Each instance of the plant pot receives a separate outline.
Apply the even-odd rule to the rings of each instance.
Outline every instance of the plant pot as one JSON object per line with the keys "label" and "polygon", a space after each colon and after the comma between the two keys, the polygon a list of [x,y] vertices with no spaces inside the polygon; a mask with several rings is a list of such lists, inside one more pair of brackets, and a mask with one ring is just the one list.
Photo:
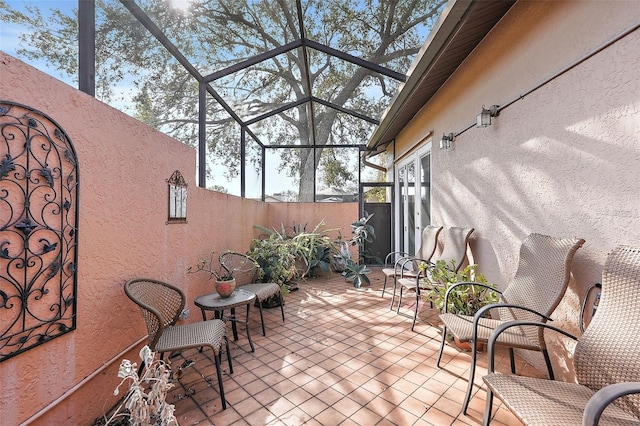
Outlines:
{"label": "plant pot", "polygon": [[346,267],[346,263],[343,257],[339,255],[333,255],[333,270],[336,272],[342,272],[344,271]]}
{"label": "plant pot", "polygon": [[230,297],[233,293],[236,287],[236,282],[235,278],[230,280],[221,280],[223,281],[217,280],[215,282],[215,289],[221,298],[226,298]]}
{"label": "plant pot", "polygon": [[[262,308],[268,309],[278,307],[282,306],[281,305],[280,295],[276,294],[262,301]],[[256,299],[254,306],[258,307],[260,302]]]}
{"label": "plant pot", "polygon": [[[462,342],[456,337],[454,337],[453,342],[459,349],[470,352],[472,349],[470,342]],[[477,342],[476,344],[476,348],[478,352],[482,352],[484,350],[484,346],[485,346],[484,342]]]}

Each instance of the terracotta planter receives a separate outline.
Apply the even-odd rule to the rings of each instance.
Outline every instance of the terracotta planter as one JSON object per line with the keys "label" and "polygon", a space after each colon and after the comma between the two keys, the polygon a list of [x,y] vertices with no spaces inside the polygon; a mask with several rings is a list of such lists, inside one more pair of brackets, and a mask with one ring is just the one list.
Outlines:
{"label": "terracotta planter", "polygon": [[226,298],[230,297],[233,293],[236,287],[236,282],[235,278],[230,280],[226,280],[222,281],[216,280],[215,283],[215,291],[219,294],[221,298]]}
{"label": "terracotta planter", "polygon": [[[469,353],[472,349],[470,342],[463,342],[459,341],[455,336],[453,342],[458,348],[459,348],[463,350],[464,351],[469,351]],[[485,344],[483,342],[479,342],[476,344],[476,348],[478,352],[482,352],[484,349]]]}

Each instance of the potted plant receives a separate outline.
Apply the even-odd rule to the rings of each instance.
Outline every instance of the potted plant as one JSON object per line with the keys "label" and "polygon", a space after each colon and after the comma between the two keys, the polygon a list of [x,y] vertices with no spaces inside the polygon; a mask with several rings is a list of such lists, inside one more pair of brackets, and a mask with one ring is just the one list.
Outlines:
{"label": "potted plant", "polygon": [[248,254],[252,258],[259,264],[263,272],[263,276],[262,281],[278,283],[284,291],[283,294],[287,292],[290,282],[296,275],[296,262],[295,251],[289,240],[283,238],[281,234],[277,233],[272,233],[266,238],[252,240]]}
{"label": "potted plant", "polygon": [[[346,281],[351,281],[355,287],[359,287],[363,284],[370,284],[367,275],[370,271],[362,261],[370,257],[364,249],[365,242],[372,242],[375,237],[373,226],[367,223],[373,215],[367,215],[352,224],[352,237],[346,241],[340,237],[335,241],[329,237],[329,233],[339,229],[324,229],[324,220],[316,225],[312,231],[308,232],[305,226],[295,224],[289,228],[282,225],[281,230],[269,229],[259,225],[253,226],[263,232],[266,237],[256,239],[252,241],[248,255],[257,260],[264,272],[264,279],[269,282],[277,282],[288,287],[293,283],[293,279],[297,277],[302,278],[311,277],[326,273],[333,269],[342,273]],[[359,257],[357,261],[352,258],[348,246],[359,246]]]}
{"label": "potted plant", "polygon": [[94,425],[100,424],[108,426],[125,424],[142,425],[177,426],[178,422],[174,414],[175,406],[166,401],[168,391],[175,386],[172,382],[172,374],[169,362],[157,359],[155,354],[146,344],[139,353],[144,367],[141,371],[137,369],[137,363],[124,359],[119,367],[118,376],[122,380],[115,390],[113,395],[119,395],[120,387],[129,381],[129,388],[122,401],[110,416],[97,419]]}
{"label": "potted plant", "polygon": [[[233,275],[235,271],[234,267],[229,267],[222,262],[220,262],[220,257],[218,257],[217,262],[214,258],[215,254],[213,250],[208,258],[201,259],[196,265],[191,266],[187,269],[187,273],[204,272],[208,273],[210,278],[215,277],[215,289],[221,298],[227,298],[232,295],[236,287],[236,281]],[[215,265],[216,262],[218,266]]]}
{"label": "potted plant", "polygon": [[[375,231],[373,226],[367,222],[374,216],[365,212],[365,215],[357,221],[351,224],[352,232],[352,237],[346,241],[346,246],[342,240],[338,241],[338,245],[341,249],[338,255],[340,259],[339,263],[344,265],[342,273],[346,281],[351,281],[356,288],[370,284],[367,274],[372,271],[364,264],[364,260],[373,258],[369,251],[365,249],[365,243],[370,243],[374,241],[375,237]],[[358,246],[358,260],[353,260],[347,246]],[[377,262],[382,263],[378,258]]]}
{"label": "potted plant", "polygon": [[[459,271],[455,271],[455,260],[451,260],[450,267],[443,259],[431,264],[420,264],[423,273],[426,269],[425,279],[433,285],[433,289],[426,293],[425,298],[441,311],[462,315],[473,316],[478,310],[484,306],[498,302],[499,298],[498,293],[492,290],[496,286],[488,284],[484,275],[476,272],[478,265],[472,264]],[[460,348],[467,350],[471,349],[467,343],[461,342],[455,342]]]}
{"label": "potted plant", "polygon": [[[324,221],[320,221],[311,231],[307,231],[307,225],[295,224],[291,227],[281,226],[281,230],[270,229],[257,225],[255,227],[260,230],[271,240],[276,244],[286,245],[286,252],[294,256],[296,269],[295,276],[301,278],[313,277],[330,271],[333,264],[332,254],[337,251],[333,241],[328,235],[329,232],[337,230],[335,229],[324,229]],[[255,253],[255,246],[259,246],[262,239],[258,239],[252,242],[250,253],[254,253],[255,258],[264,257]]]}

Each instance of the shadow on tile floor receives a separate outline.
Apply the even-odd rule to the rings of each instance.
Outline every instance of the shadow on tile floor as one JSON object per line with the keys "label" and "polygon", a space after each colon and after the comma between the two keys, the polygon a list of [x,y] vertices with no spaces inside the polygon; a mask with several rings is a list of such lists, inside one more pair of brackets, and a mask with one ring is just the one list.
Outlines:
{"label": "shadow on tile floor", "polygon": [[[480,387],[482,375],[486,373],[486,355],[480,354],[473,397],[466,417],[460,413],[466,387],[470,355],[448,345],[443,356],[443,369],[435,367],[440,341],[440,329],[431,325],[435,318],[427,311],[421,315],[414,332],[410,331],[414,298],[404,298],[401,316],[389,309],[390,296],[381,297],[383,277],[379,269],[373,268],[370,286],[357,289],[336,273],[324,278],[312,279],[300,284],[300,289],[287,295],[285,301],[285,323],[281,320],[279,308],[265,309],[266,337],[262,336],[257,308],[252,308],[249,329],[256,351],[251,353],[243,324],[239,326],[239,340],[230,342],[234,373],[229,375],[224,353],[222,363],[227,410],[222,409],[211,351],[186,351],[172,359],[173,368],[193,360],[193,366],[184,369],[184,374],[166,400],[174,404],[180,425],[252,426],[263,425],[476,425],[481,424],[485,401],[485,390]],[[493,425],[519,425],[519,421],[495,402]],[[518,358],[518,373],[544,377],[541,373]],[[500,352],[498,371],[509,371],[507,352]]]}

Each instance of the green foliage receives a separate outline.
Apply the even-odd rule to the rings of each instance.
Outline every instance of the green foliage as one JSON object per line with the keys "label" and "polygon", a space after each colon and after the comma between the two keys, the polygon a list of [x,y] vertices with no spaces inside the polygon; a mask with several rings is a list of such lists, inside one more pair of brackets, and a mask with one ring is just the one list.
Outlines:
{"label": "green foliage", "polygon": [[305,267],[300,274],[301,277],[311,276],[317,268],[325,272],[330,270],[332,263],[332,253],[336,252],[336,247],[333,240],[326,234],[331,231],[335,231],[335,229],[323,229],[324,221],[322,221],[310,232],[306,232],[304,228],[294,226],[294,234],[291,238],[296,250],[297,257],[304,262]]}
{"label": "green foliage", "polygon": [[350,169],[348,158],[340,158],[341,156],[337,153],[342,151],[333,149],[324,151],[320,163],[323,171],[322,180],[327,187],[344,188],[351,186],[355,183],[357,189],[357,177],[354,173],[358,171],[352,167]]}
{"label": "green foliage", "polygon": [[367,275],[371,270],[364,265],[358,264],[351,260],[346,264],[345,271],[343,274],[346,281],[352,281],[355,288],[359,288],[363,285],[369,285],[370,281]]}
{"label": "green foliage", "polygon": [[[445,296],[448,289],[454,284],[460,282],[473,282],[487,285],[494,289],[493,284],[488,284],[484,275],[476,272],[478,264],[469,265],[455,273],[455,260],[451,260],[451,267],[442,259],[433,264],[422,263],[420,267],[421,271],[427,271],[426,278],[434,287],[424,298],[431,300],[436,308],[444,312]],[[465,315],[472,315],[485,305],[496,303],[499,299],[499,295],[494,291],[483,286],[470,284],[456,286],[449,294],[447,302],[447,312]]]}
{"label": "green foliage", "polygon": [[385,188],[380,187],[376,188],[368,189],[364,195],[365,199],[369,202],[385,202],[387,199],[387,189]]}
{"label": "green foliage", "polygon": [[[270,241],[268,249],[276,248],[282,253],[286,253],[287,257],[285,270],[288,271],[292,258],[295,272],[286,282],[296,277],[304,278],[311,276],[318,270],[326,272],[331,269],[333,262],[332,254],[336,252],[336,245],[327,233],[336,229],[324,229],[324,221],[321,221],[311,232],[306,232],[306,225],[296,224],[289,228],[282,224],[280,230],[270,229],[258,225],[254,226],[265,233]],[[254,239],[249,254],[261,263],[264,258],[264,269],[272,271],[271,263],[282,263],[282,259],[275,259],[267,253],[263,253],[268,247],[264,247],[265,243],[260,243],[263,239]],[[278,266],[278,270],[283,269]]]}
{"label": "green foliage", "polygon": [[278,283],[285,292],[288,288],[287,284],[296,276],[296,263],[295,248],[291,245],[289,240],[281,238],[280,234],[274,233],[266,238],[252,240],[248,255],[256,260],[260,266],[263,272],[263,282],[273,282]]}
{"label": "green foliage", "polygon": [[341,251],[338,255],[345,266],[345,271],[342,273],[346,281],[352,281],[354,286],[358,288],[364,285],[370,284],[370,281],[366,275],[371,271],[362,264],[365,259],[373,257],[364,249],[365,242],[373,242],[375,238],[375,231],[373,226],[367,222],[374,216],[365,212],[365,216],[361,218],[357,221],[351,224],[352,232],[352,237],[347,241],[347,245],[358,246],[359,257],[358,261],[353,260],[348,251]]}
{"label": "green foliage", "polygon": [[358,245],[359,247],[363,247],[365,242],[372,243],[375,239],[375,232],[374,227],[370,224],[368,222],[374,214],[366,214],[365,212],[365,216],[361,218],[357,221],[351,224],[353,236],[351,240],[352,245]]}
{"label": "green foliage", "polygon": [[353,282],[355,287],[371,283],[366,275],[371,271],[366,266],[360,264],[364,257],[357,261],[353,260],[348,250],[339,250],[342,244],[349,246],[358,246],[362,254],[364,242],[372,242],[375,238],[374,227],[367,223],[373,215],[367,215],[352,224],[352,237],[344,242],[340,237],[336,243],[328,234],[339,229],[325,229],[323,220],[310,231],[306,231],[306,225],[294,224],[290,227],[285,227],[282,223],[280,230],[266,228],[255,224],[255,228],[261,230],[268,238],[253,239],[248,255],[257,260],[265,273],[265,280],[284,284],[296,277],[302,278],[311,277],[318,271],[327,272],[331,270],[338,270],[338,263],[343,265],[345,280]]}

